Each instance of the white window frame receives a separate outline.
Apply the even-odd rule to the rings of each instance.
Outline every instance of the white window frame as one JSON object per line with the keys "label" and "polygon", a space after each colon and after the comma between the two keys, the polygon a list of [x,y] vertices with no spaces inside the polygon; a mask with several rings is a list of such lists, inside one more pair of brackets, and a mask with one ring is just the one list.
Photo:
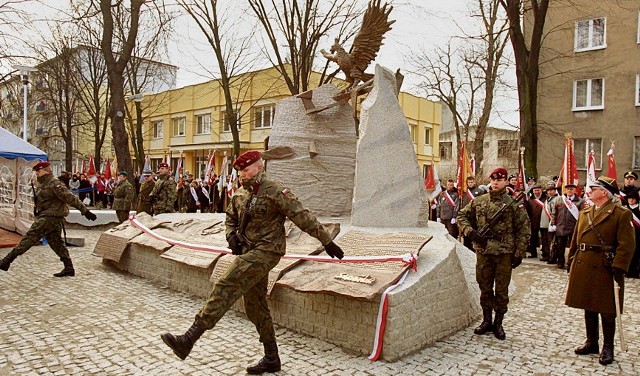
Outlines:
{"label": "white window frame", "polygon": [[[163,137],[164,123],[162,120],[157,120],[155,121],[151,121],[151,126],[153,134],[152,133],[152,138],[155,139],[162,139]],[[160,130],[158,133],[158,125]]]}
{"label": "white window frame", "polygon": [[640,74],[636,74],[635,96],[635,106],[640,106]]}
{"label": "white window frame", "polygon": [[[600,147],[594,149],[595,156],[596,162],[595,170],[598,171],[602,170],[604,145],[604,140],[601,138],[592,137],[594,138],[574,138],[574,153],[579,156],[575,156],[577,169],[583,171],[587,169],[588,157],[594,143],[594,141],[598,143]],[[578,152],[578,149],[582,147],[583,146],[585,147]],[[577,157],[584,155],[584,159]],[[584,142],[584,145],[581,143]]]}
{"label": "white window frame", "polygon": [[[254,118],[253,125],[254,129],[267,129],[272,128],[275,114],[275,104],[269,104],[265,105],[259,106],[254,107]],[[270,118],[265,118],[265,113],[268,108],[270,114]],[[265,119],[269,119],[266,121],[265,123]],[[266,122],[269,125],[265,125]]]}
{"label": "white window frame", "polygon": [[[574,80],[573,85],[573,90],[572,111],[579,111],[600,110],[604,109],[605,103],[605,81],[604,77],[599,77],[597,78],[592,78],[586,79]],[[592,105],[593,101],[592,93],[593,83],[594,80],[601,80],[602,84],[601,105]],[[586,95],[586,105],[578,108],[577,101],[578,82],[587,82]]]}
{"label": "white window frame", "polygon": [[638,12],[638,19],[637,36],[637,43],[640,44],[640,9]]}
{"label": "white window frame", "polygon": [[417,146],[418,142],[418,125],[414,123],[409,123],[410,132],[412,143],[416,144]]}
{"label": "white window frame", "polygon": [[433,129],[429,127],[425,127],[424,138],[424,144],[427,145],[432,145]]}
{"label": "white window frame", "polygon": [[172,136],[175,137],[181,137],[185,136],[186,132],[186,117],[184,116],[180,116],[182,117],[178,117],[172,118]]}
{"label": "white window frame", "polygon": [[210,113],[205,113],[207,114],[202,114],[196,115],[196,127],[195,134],[200,135],[212,134],[211,133],[212,118]]}
{"label": "white window frame", "polygon": [[[575,22],[574,41],[574,51],[578,52],[596,50],[603,49],[607,47],[606,36],[607,38],[607,26],[606,17],[595,17],[597,18],[578,20]],[[594,21],[602,19],[604,23],[603,40],[601,45],[594,45]],[[584,47],[578,47],[579,37],[579,31],[581,26],[586,24],[584,23],[589,23],[585,26],[588,28],[588,45]]]}
{"label": "white window frame", "polygon": [[[232,132],[226,118],[226,111],[222,111],[222,132],[228,133]],[[239,110],[236,110],[237,126],[239,132],[241,129],[241,114]]]}

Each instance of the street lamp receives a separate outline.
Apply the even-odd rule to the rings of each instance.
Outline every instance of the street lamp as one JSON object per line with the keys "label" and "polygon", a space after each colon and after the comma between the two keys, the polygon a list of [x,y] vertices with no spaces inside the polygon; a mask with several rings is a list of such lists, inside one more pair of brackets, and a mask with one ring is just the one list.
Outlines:
{"label": "street lamp", "polygon": [[30,72],[34,72],[38,70],[33,67],[18,65],[14,65],[13,69],[19,70],[23,85],[23,140],[27,141],[27,118],[28,114],[27,113],[28,109],[27,96]]}

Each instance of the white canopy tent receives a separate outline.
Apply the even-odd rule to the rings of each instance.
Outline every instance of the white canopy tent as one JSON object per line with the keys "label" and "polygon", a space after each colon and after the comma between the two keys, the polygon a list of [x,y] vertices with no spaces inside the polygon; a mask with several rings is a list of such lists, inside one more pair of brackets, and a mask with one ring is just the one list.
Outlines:
{"label": "white canopy tent", "polygon": [[12,231],[16,231],[24,235],[33,221],[33,195],[31,185],[33,176],[32,166],[41,161],[48,160],[47,155],[41,150],[16,136],[0,126],[0,227]]}

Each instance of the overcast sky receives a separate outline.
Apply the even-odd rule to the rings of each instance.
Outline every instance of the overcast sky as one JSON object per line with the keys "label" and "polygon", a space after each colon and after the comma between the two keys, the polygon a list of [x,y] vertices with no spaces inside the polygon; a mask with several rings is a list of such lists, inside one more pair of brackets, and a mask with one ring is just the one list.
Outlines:
{"label": "overcast sky", "polygon": [[[468,29],[472,23],[469,17],[469,8],[472,0],[399,0],[390,2],[395,6],[389,18],[397,20],[387,34],[382,47],[375,62],[393,71],[399,68],[406,75],[404,89],[421,94],[417,88],[415,78],[407,72],[412,69],[407,58],[418,55],[422,51],[432,51],[437,47],[443,47],[452,36],[460,34],[459,28]],[[212,63],[214,59],[211,49],[192,19],[187,15],[177,18],[175,37],[170,42],[169,55],[160,60],[178,66],[178,87],[207,81],[215,77],[215,68]],[[46,0],[40,5],[30,3],[26,10],[43,18],[55,18],[56,10],[67,7],[68,0]],[[513,96],[510,100],[502,99],[497,106],[502,107],[509,113],[518,106]],[[516,118],[511,115],[506,117],[506,122],[513,123]],[[319,46],[326,49],[330,48],[331,38],[326,45]],[[238,0],[233,4],[247,4]],[[496,119],[494,123],[502,123],[502,119]],[[368,0],[355,0],[365,4]],[[373,71],[373,63],[367,71]],[[350,46],[348,41],[346,48]]]}

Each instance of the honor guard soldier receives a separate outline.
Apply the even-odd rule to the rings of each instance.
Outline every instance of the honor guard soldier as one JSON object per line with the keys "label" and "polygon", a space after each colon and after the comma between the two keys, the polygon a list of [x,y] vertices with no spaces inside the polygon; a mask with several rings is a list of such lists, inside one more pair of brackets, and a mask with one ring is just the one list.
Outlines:
{"label": "honor guard soldier", "polygon": [[244,305],[247,317],[256,327],[265,355],[256,365],[247,368],[248,374],[257,374],[280,371],[281,367],[275,333],[266,298],[269,271],[275,267],[286,252],[286,237],[284,222],[287,217],[302,230],[321,241],[328,255],[341,259],[344,254],[317,220],[282,183],[268,179],[263,171],[264,164],[259,151],[248,151],[239,156],[233,163],[233,167],[238,170],[242,181],[242,187],[235,192],[226,210],[226,235],[229,247],[236,256],[227,271],[215,284],[209,298],[197,315],[191,327],[182,335],[162,334],[161,338],[174,352],[181,359],[185,359],[189,354],[194,344],[206,330],[212,329],[227,311],[240,297],[244,297]]}
{"label": "honor guard soldier", "polygon": [[158,173],[158,180],[155,184],[150,195],[149,194],[153,207],[153,214],[155,215],[165,213],[174,213],[174,204],[176,200],[176,182],[171,177],[169,164],[163,162],[158,165],[159,170]]}
{"label": "honor guard soldier", "polygon": [[64,183],[53,176],[49,162],[44,161],[37,164],[33,167],[37,177],[38,185],[37,189],[34,188],[34,212],[35,220],[18,245],[0,261],[0,270],[8,271],[10,265],[18,256],[23,254],[33,246],[39,243],[44,236],[47,240],[49,245],[63,263],[64,269],[60,272],[53,275],[57,277],[74,276],[75,272],[68,250],[61,236],[64,218],[69,214],[68,204],[77,209],[88,219],[92,221],[96,221],[96,215],[86,208],[76,195],[72,194]]}
{"label": "honor guard soldier", "polygon": [[569,251],[569,278],[565,304],[571,307],[583,309],[587,339],[583,345],[575,349],[577,355],[598,354],[599,322],[598,314],[602,320],[603,345],[598,362],[603,365],[610,364],[614,359],[614,342],[616,310],[616,301],[614,291],[614,283],[620,286],[620,304],[618,308],[622,312],[624,285],[624,275],[628,270],[635,248],[635,233],[631,224],[632,216],[631,211],[612,202],[613,195],[619,193],[615,180],[601,175],[594,183],[590,184],[591,190],[590,198],[594,205],[581,210],[572,238]]}
{"label": "honor guard soldier", "polygon": [[153,178],[153,174],[151,170],[145,170],[143,173],[144,182],[141,184],[140,191],[138,197],[138,201],[136,211],[138,213],[145,212],[148,214],[153,215],[152,205],[150,197],[150,194],[155,186],[155,182]]}
{"label": "honor guard soldier", "polygon": [[[503,168],[496,168],[490,175],[490,189],[489,194],[481,195],[460,211],[458,215],[458,223],[464,235],[470,237],[477,256],[476,273],[476,279],[481,292],[480,301],[483,313],[483,321],[473,332],[479,336],[493,331],[496,338],[502,340],[506,338],[502,323],[509,302],[508,289],[511,280],[512,270],[519,266],[526,254],[530,233],[530,223],[526,211],[521,203],[510,196],[506,188],[508,183],[507,176],[507,170]],[[492,323],[492,314],[495,310],[495,319]]]}
{"label": "honor guard soldier", "polygon": [[127,171],[120,171],[118,178],[118,182],[114,189],[114,200],[112,208],[115,210],[119,223],[122,223],[128,219],[134,197],[134,189],[127,179]]}

